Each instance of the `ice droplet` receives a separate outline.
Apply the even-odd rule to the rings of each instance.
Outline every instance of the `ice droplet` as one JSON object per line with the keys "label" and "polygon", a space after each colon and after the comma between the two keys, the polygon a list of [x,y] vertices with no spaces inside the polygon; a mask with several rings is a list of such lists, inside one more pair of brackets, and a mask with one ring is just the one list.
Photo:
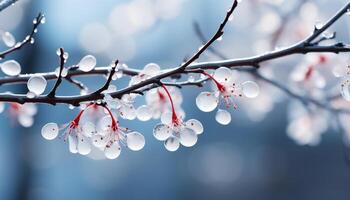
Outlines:
{"label": "ice droplet", "polygon": [[80,70],[86,72],[88,72],[92,70],[96,65],[96,58],[94,56],[90,55],[87,55],[83,57],[80,61],[78,65]]}
{"label": "ice droplet", "polygon": [[52,122],[50,123],[45,124],[42,128],[41,133],[44,138],[48,140],[52,140],[56,138],[59,132],[59,128],[57,124]]}
{"label": "ice droplet", "polygon": [[13,76],[18,76],[16,75],[20,74],[21,70],[21,66],[20,65],[17,61],[13,60],[8,60],[1,64],[1,69],[6,75]]}
{"label": "ice droplet", "polygon": [[39,75],[35,75],[30,77],[27,83],[27,87],[29,91],[37,95],[38,95],[42,94],[45,90],[47,85],[47,81],[46,80],[43,76]]}
{"label": "ice droplet", "polygon": [[9,47],[13,47],[16,43],[15,37],[9,32],[6,32],[2,34],[2,39],[5,45]]}
{"label": "ice droplet", "polygon": [[218,104],[218,100],[213,93],[207,92],[202,92],[197,96],[196,100],[196,104],[199,109],[204,112],[210,112],[214,110],[217,106]]}
{"label": "ice droplet", "polygon": [[144,147],[145,143],[145,139],[143,135],[137,132],[134,132],[127,134],[127,144],[128,148],[134,151],[138,151],[142,149]]}
{"label": "ice droplet", "polygon": [[247,81],[243,83],[242,84],[242,91],[245,96],[249,98],[254,98],[258,96],[260,91],[259,86],[258,84],[252,81]]}
{"label": "ice droplet", "polygon": [[231,121],[231,115],[228,111],[220,109],[219,109],[216,114],[215,118],[217,122],[223,125],[228,125]]}

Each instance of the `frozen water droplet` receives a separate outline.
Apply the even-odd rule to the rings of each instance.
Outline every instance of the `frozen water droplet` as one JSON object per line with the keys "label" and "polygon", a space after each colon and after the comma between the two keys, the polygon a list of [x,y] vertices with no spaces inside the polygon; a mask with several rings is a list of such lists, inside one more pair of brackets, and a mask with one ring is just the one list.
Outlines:
{"label": "frozen water droplet", "polygon": [[67,60],[69,56],[69,53],[68,52],[64,52],[63,57],[66,61]]}
{"label": "frozen water droplet", "polygon": [[33,24],[37,24],[37,19],[35,19],[37,18],[33,19]]}
{"label": "frozen water droplet", "polygon": [[15,76],[19,75],[21,71],[21,67],[19,63],[17,61],[13,60],[8,60],[1,64],[1,70],[7,75],[11,76]]}
{"label": "frozen water droplet", "polygon": [[173,152],[177,150],[178,149],[180,144],[178,139],[174,137],[169,137],[164,143],[165,148],[169,151]]}
{"label": "frozen water droplet", "polygon": [[57,137],[59,132],[59,128],[57,124],[55,123],[48,123],[44,125],[41,130],[41,133],[44,138],[48,140],[52,140],[56,138]]}
{"label": "frozen water droplet", "polygon": [[26,96],[28,97],[26,98],[33,98],[37,95],[34,93],[29,91]]}
{"label": "frozen water droplet", "polygon": [[195,134],[194,130],[187,128],[183,129],[180,133],[180,142],[183,146],[190,147],[195,145],[198,139],[198,137],[196,133]]}
{"label": "frozen water droplet", "polygon": [[46,80],[43,76],[39,75],[35,75],[30,77],[27,83],[27,87],[29,91],[34,93],[34,94],[38,95],[42,94],[45,90],[47,85],[47,81]]}
{"label": "frozen water droplet", "polygon": [[36,39],[32,38],[30,40],[30,44],[34,44],[35,40]]}
{"label": "frozen water droplet", "polygon": [[252,81],[247,81],[243,83],[242,84],[242,91],[245,96],[249,98],[254,98],[258,96],[260,91],[259,86],[258,84]]}
{"label": "frozen water droplet", "polygon": [[228,111],[220,109],[219,109],[216,114],[215,118],[217,122],[223,125],[228,125],[231,121],[231,115]]}
{"label": "frozen water droplet", "polygon": [[199,109],[204,112],[210,112],[214,110],[217,107],[218,103],[218,99],[213,93],[207,92],[202,92],[197,96],[196,100],[196,104]]}
{"label": "frozen water droplet", "polygon": [[92,70],[96,65],[96,58],[93,56],[91,55],[87,55],[83,57],[80,61],[78,65],[80,70],[86,72],[88,72]]}
{"label": "frozen water droplet", "polygon": [[149,76],[154,76],[158,74],[159,74],[160,70],[160,66],[158,64],[154,63],[150,63],[146,65],[143,70],[143,73]]}
{"label": "frozen water droplet", "polygon": [[42,17],[41,22],[43,24],[47,23],[46,22],[46,17]]}
{"label": "frozen water droplet", "polygon": [[229,68],[225,67],[221,67],[217,69],[216,69],[213,76],[217,81],[222,82],[226,82],[230,80],[232,76],[232,72]]}
{"label": "frozen water droplet", "polygon": [[61,52],[59,47],[56,51],[56,54],[59,56],[61,56]]}
{"label": "frozen water droplet", "polygon": [[323,27],[323,23],[318,21],[318,22],[315,23],[315,28],[319,30],[320,29]]}
{"label": "frozen water droplet", "polygon": [[145,139],[143,135],[137,132],[134,132],[127,134],[127,144],[128,148],[134,151],[138,151],[142,149],[144,147],[145,143]]}
{"label": "frozen water droplet", "polygon": [[186,127],[193,130],[193,132],[194,130],[196,134],[202,134],[203,132],[203,126],[200,121],[199,121],[195,119],[191,119],[186,122]]}
{"label": "frozen water droplet", "polygon": [[139,107],[136,112],[137,116],[137,118],[141,121],[147,121],[151,119],[152,117],[152,115],[150,109],[147,107],[149,106],[143,105]]}
{"label": "frozen water droplet", "polygon": [[222,41],[223,37],[224,36],[220,36],[217,40],[218,41]]}
{"label": "frozen water droplet", "polygon": [[5,45],[9,47],[13,47],[16,43],[16,41],[13,35],[9,32],[6,32],[2,34],[2,39]]}
{"label": "frozen water droplet", "polygon": [[[66,77],[68,73],[68,70],[65,68],[63,68],[61,74],[62,77]],[[55,73],[56,77],[59,77],[60,67],[58,67],[57,69],[56,67]]]}
{"label": "frozen water droplet", "polygon": [[166,140],[168,138],[172,135],[172,131],[170,127],[164,124],[158,124],[154,127],[153,132],[153,134],[156,139],[162,141]]}
{"label": "frozen water droplet", "polygon": [[228,21],[232,21],[233,19],[233,15],[231,14],[228,19]]}
{"label": "frozen water droplet", "polygon": [[106,158],[111,159],[115,159],[119,156],[121,152],[121,148],[118,142],[114,142],[110,147],[106,147],[104,152],[106,157]]}
{"label": "frozen water droplet", "polygon": [[112,80],[116,80],[122,77],[123,75],[123,71],[121,70],[117,70],[119,71],[116,71],[112,77]]}
{"label": "frozen water droplet", "polygon": [[344,13],[348,16],[350,16],[350,9],[347,9],[346,13]]}

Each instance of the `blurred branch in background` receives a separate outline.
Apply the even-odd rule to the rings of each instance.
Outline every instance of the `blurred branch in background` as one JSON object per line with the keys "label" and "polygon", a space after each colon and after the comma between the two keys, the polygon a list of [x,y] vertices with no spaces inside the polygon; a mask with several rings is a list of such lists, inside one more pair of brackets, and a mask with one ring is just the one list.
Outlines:
{"label": "blurred branch in background", "polygon": [[0,3],[0,12],[12,5],[18,1],[19,0],[1,0]]}

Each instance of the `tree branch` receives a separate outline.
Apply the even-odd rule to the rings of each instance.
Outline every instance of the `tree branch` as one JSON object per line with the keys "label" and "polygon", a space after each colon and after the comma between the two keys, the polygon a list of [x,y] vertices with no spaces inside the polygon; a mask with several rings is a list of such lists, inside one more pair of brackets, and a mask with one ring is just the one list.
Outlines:
{"label": "tree branch", "polygon": [[27,44],[31,43],[31,41],[34,41],[34,36],[37,31],[38,26],[44,22],[45,18],[43,14],[39,13],[37,17],[33,20],[33,26],[31,31],[29,35],[28,34],[22,42],[20,42],[16,43],[15,46],[8,49],[4,51],[0,52],[0,58],[2,59],[6,57],[6,55],[10,54],[11,53],[20,49]]}
{"label": "tree branch", "polygon": [[4,10],[18,1],[19,0],[1,0],[0,3],[0,12]]}
{"label": "tree branch", "polygon": [[[115,92],[110,93],[111,96],[115,98],[121,98],[123,94],[136,93],[140,93],[140,90],[146,86],[152,86],[160,81],[160,80],[178,75],[190,73],[194,70],[199,70],[216,69],[223,66],[230,68],[248,66],[259,67],[260,63],[286,56],[296,54],[303,54],[317,52],[331,52],[335,53],[346,52],[350,52],[349,44],[347,45],[340,43],[328,46],[322,46],[311,44],[311,42],[342,16],[350,6],[350,2],[347,4],[332,17],[321,29],[317,29],[313,34],[304,40],[288,47],[270,52],[260,55],[246,58],[222,60],[211,62],[193,63],[204,51],[208,49],[213,42],[222,36],[223,30],[237,4],[235,0],[232,6],[218,30],[210,40],[196,53],[187,61],[180,66],[169,70],[164,70],[159,75],[152,77],[134,85],[129,86]],[[100,90],[86,95],[66,96],[56,96],[54,95],[40,96],[33,98],[28,98],[24,95],[16,94],[0,94],[0,101],[24,103],[28,102],[37,103],[44,103],[53,104],[60,103],[78,105],[83,102],[95,101],[104,97],[100,94],[101,88]],[[89,72],[83,72],[77,69],[74,65],[72,68],[69,68],[67,77],[90,75],[109,74],[109,67],[96,68]],[[0,84],[5,84],[24,83],[31,75],[21,75],[18,77],[8,77],[0,79]],[[127,69],[121,69],[126,75],[136,75],[140,71],[129,68]],[[56,79],[53,73],[41,73],[47,80]],[[194,85],[187,82],[188,83],[179,83],[179,85]],[[176,83],[171,83],[175,86]]]}
{"label": "tree branch", "polygon": [[50,98],[51,98],[55,97],[56,93],[56,91],[61,83],[62,81],[62,72],[64,68],[64,64],[66,59],[64,55],[65,53],[63,49],[64,48],[59,48],[59,55],[60,63],[58,76],[54,86],[47,96]]}

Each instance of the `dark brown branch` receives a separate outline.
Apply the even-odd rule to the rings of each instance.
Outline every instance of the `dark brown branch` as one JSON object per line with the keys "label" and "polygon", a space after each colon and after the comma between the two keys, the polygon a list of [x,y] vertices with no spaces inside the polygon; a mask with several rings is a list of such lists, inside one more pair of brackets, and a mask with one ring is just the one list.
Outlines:
{"label": "dark brown branch", "polygon": [[111,82],[117,66],[119,61],[117,59],[114,63],[114,65],[112,66],[106,82],[105,83],[102,87],[93,93],[94,94],[100,95],[103,91],[107,90]]}
{"label": "dark brown branch", "polygon": [[223,36],[225,26],[232,16],[233,12],[236,8],[238,4],[238,0],[234,0],[232,5],[230,9],[227,12],[225,17],[223,21],[220,25],[217,31],[208,42],[207,42],[201,47],[199,49],[195,54],[178,68],[178,71],[182,71],[188,66],[199,58],[202,53],[213,43],[218,39]]}
{"label": "dark brown branch", "polygon": [[30,34],[26,36],[24,40],[21,42],[16,43],[15,46],[12,47],[2,52],[0,52],[0,58],[2,59],[6,57],[6,55],[10,54],[11,53],[20,49],[27,44],[31,43],[31,42],[34,38],[35,33],[36,33],[38,28],[40,24],[42,24],[44,19],[44,15],[40,13],[39,13],[37,17],[34,19],[33,24],[32,30],[31,30]]}
{"label": "dark brown branch", "polygon": [[60,61],[59,72],[57,79],[54,86],[47,96],[50,98],[51,98],[55,97],[56,93],[56,91],[61,83],[62,81],[62,72],[64,68],[64,64],[66,59],[65,58],[64,53],[65,53],[62,47],[61,49],[60,47],[59,52],[59,57]]}

